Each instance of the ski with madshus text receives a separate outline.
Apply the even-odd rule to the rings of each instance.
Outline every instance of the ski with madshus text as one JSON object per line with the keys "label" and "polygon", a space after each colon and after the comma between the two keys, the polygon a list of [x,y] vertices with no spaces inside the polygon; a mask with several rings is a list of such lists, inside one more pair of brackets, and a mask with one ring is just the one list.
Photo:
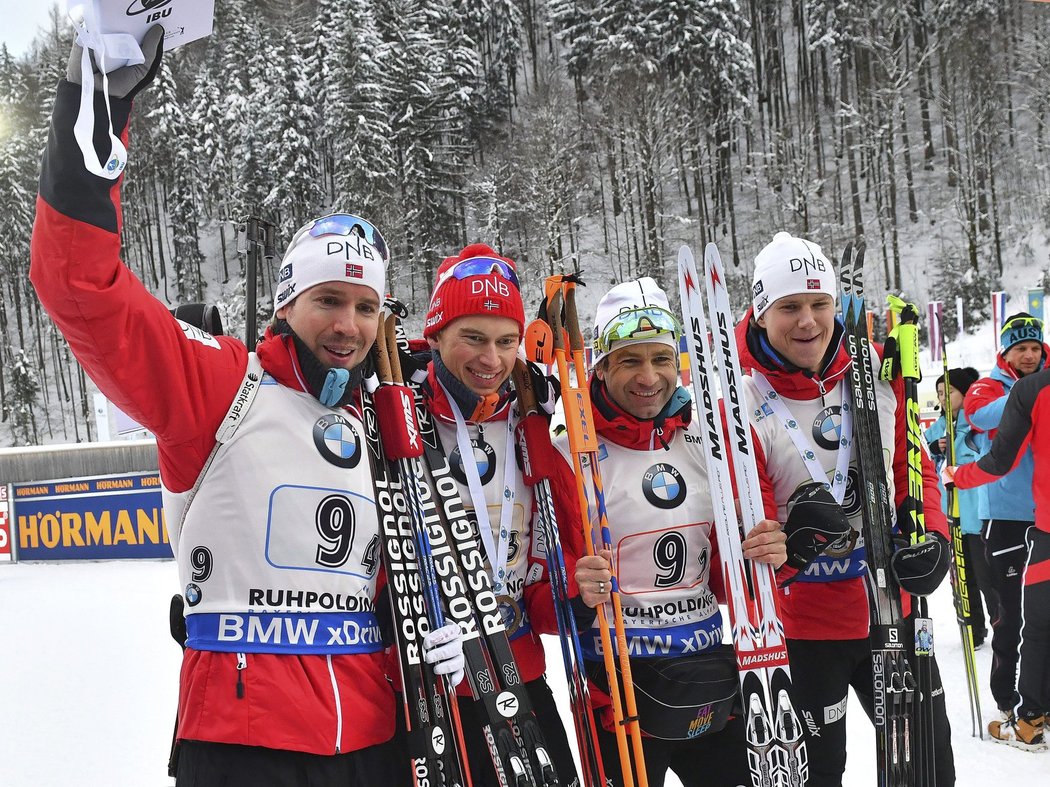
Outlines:
{"label": "ski with madshus text", "polygon": [[893,515],[886,474],[875,390],[876,367],[873,363],[874,352],[868,334],[863,288],[864,245],[849,243],[844,250],[840,270],[841,305],[847,348],[853,360],[849,376],[854,410],[853,417],[859,486],[858,497],[862,505],[862,530],[868,568],[866,584],[869,602],[873,681],[873,721],[875,730],[879,787],[903,787],[914,783],[915,770],[911,726],[916,698],[915,681],[905,651],[912,638],[905,631],[900,588],[889,563],[893,553],[892,534]]}
{"label": "ski with madshus text", "polygon": [[[726,412],[727,434],[723,434],[717,396],[711,381],[714,368],[707,318],[700,292],[701,282],[690,248],[683,246],[679,252],[678,267],[684,327],[690,357],[692,389],[701,429],[714,508],[717,537],[742,693],[750,771],[754,787],[802,787],[808,778],[808,759],[802,729],[792,701],[790,671],[773,567],[744,559],[741,546],[741,521],[746,531],[762,520],[762,504],[750,424],[744,399],[734,327],[721,261],[715,244],[708,244],[705,254],[706,291],[718,356],[717,370]],[[741,512],[739,520],[731,493],[730,455],[736,472]]]}

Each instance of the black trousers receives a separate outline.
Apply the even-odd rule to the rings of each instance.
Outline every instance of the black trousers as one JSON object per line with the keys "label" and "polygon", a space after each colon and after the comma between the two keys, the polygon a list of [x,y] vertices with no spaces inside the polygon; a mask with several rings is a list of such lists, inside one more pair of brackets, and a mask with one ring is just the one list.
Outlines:
{"label": "black trousers", "polygon": [[[742,717],[734,717],[722,731],[702,736],[693,740],[673,741],[643,737],[643,751],[649,787],[663,787],[667,771],[673,771],[685,787],[735,787],[752,784],[748,766],[745,733],[745,722]],[[613,787],[624,787],[615,735],[601,727],[600,720],[596,714],[598,738],[607,783]]]}
{"label": "black trousers", "polygon": [[1020,696],[1018,716],[1029,718],[1042,715],[1050,711],[1050,533],[1031,527],[1028,536],[1030,555],[1024,576],[1023,595],[1023,625],[1019,652],[1018,689]]}
{"label": "black trousers", "polygon": [[1016,690],[1018,650],[1020,644],[1022,579],[1028,552],[1025,535],[1032,522],[993,519],[988,522],[986,530],[987,555],[992,574],[992,579],[999,596],[999,610],[993,630],[992,647],[993,652],[990,676],[990,688],[999,710],[1013,710],[1020,700]]}
{"label": "black trousers", "polygon": [[[805,733],[810,772],[806,787],[840,787],[846,763],[846,712],[848,691],[851,686],[870,719],[873,711],[873,682],[870,640],[814,641],[788,639],[787,643],[792,675],[794,705]],[[943,688],[935,657],[933,661],[934,736],[936,784],[940,787],[952,787],[955,783],[955,768]]]}
{"label": "black trousers", "polygon": [[976,644],[982,644],[987,636],[989,627],[994,627],[998,615],[999,597],[991,576],[991,569],[988,562],[983,534],[964,534],[962,538],[962,547],[967,570],[967,592],[970,603],[970,617],[967,622],[971,625]]}
{"label": "black trousers", "polygon": [[403,762],[403,750],[391,742],[344,754],[328,756],[240,745],[184,740],[181,744],[175,787],[325,787],[364,787],[392,783],[391,774],[408,770]]}

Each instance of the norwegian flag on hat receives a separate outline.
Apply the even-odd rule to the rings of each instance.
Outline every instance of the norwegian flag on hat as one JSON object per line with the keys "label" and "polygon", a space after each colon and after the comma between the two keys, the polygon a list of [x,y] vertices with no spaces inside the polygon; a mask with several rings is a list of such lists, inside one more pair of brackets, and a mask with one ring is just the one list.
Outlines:
{"label": "norwegian flag on hat", "polygon": [[363,278],[364,274],[363,266],[357,264],[349,263],[346,266],[346,270],[345,274],[347,278]]}
{"label": "norwegian flag on hat", "polygon": [[807,280],[807,290],[821,290],[821,284],[820,279],[811,278]]}

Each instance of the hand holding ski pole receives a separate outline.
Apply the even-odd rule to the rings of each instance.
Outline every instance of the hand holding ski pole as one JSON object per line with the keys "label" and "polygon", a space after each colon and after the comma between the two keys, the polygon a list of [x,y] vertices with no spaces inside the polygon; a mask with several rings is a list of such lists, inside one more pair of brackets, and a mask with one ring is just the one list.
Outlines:
{"label": "hand holding ski pole", "polygon": [[596,554],[579,558],[576,565],[575,579],[580,592],[580,598],[588,607],[593,608],[610,601],[612,585],[611,551],[607,549],[602,549]]}

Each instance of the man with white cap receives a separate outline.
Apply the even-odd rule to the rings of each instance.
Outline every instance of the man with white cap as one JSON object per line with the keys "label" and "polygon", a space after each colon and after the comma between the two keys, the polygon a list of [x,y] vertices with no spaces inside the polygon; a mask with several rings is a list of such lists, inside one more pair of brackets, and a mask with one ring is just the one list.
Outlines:
{"label": "man with white cap", "polygon": [[[767,514],[785,522],[791,497],[802,486],[816,482],[827,486],[859,534],[862,514],[850,410],[842,406],[849,394],[848,374],[852,361],[843,342],[844,327],[835,308],[837,281],[834,267],[816,243],[780,231],[755,259],[752,307],[736,330],[741,363],[746,375],[744,385],[756,440],[756,460],[767,503]],[[831,546],[798,575],[789,587],[782,586],[781,607],[791,664],[794,701],[806,731],[810,770],[809,787],[839,786],[846,762],[846,696],[851,685],[870,717],[873,692],[864,546],[854,536]],[[926,542],[897,549],[891,565],[901,586],[905,613],[910,609],[910,595],[927,595],[941,582],[949,566],[947,528],[932,462],[923,452],[924,512],[928,535]],[[896,508],[907,493],[906,431],[903,386],[899,380],[875,383],[882,444],[891,457],[886,464],[886,479]],[[939,675],[934,662],[935,767],[937,785],[951,785],[955,781],[949,729]]]}
{"label": "man with white cap", "polygon": [[[578,559],[575,577],[581,593],[576,605],[584,653],[588,662],[605,771],[612,784],[622,785],[604,664],[601,655],[595,608],[610,599],[611,567],[615,566],[629,647],[649,784],[662,784],[666,771],[673,770],[687,787],[750,784],[743,719],[737,706],[739,685],[731,646],[723,645],[719,598],[723,596],[711,495],[733,493],[709,488],[699,429],[689,394],[678,384],[680,323],[669,311],[667,296],[650,277],[614,286],[598,304],[594,332],[594,373],[590,382],[595,427],[601,444],[599,455],[613,549]],[[762,520],[742,542],[746,557],[780,567],[786,560],[785,536],[777,521]],[[559,522],[565,543],[579,551],[582,533],[578,519]],[[569,455],[564,435],[555,442],[564,457]]]}
{"label": "man with white cap", "polygon": [[[385,676],[383,645],[376,610],[379,534],[368,460],[362,461],[364,430],[355,404],[356,381],[376,334],[385,285],[386,247],[379,232],[365,220],[341,213],[311,222],[292,239],[279,273],[275,320],[253,353],[232,336],[213,337],[172,317],[120,260],[120,185],[86,170],[72,134],[82,78],[75,52],[68,80],[60,81],[42,173],[32,244],[31,277],[41,301],[100,390],[156,435],[167,525],[186,602],[186,638],[179,693],[177,785],[181,787],[388,783],[392,772],[408,773],[392,744],[396,703]],[[108,80],[114,129],[125,138],[132,97],[149,83],[160,62],[163,30],[157,28],[145,40],[146,64],[115,71]],[[454,631],[440,629],[429,636],[452,641],[428,648],[428,660],[440,660],[436,672],[462,676],[462,650]],[[104,96],[94,92],[96,112],[105,112]]]}

